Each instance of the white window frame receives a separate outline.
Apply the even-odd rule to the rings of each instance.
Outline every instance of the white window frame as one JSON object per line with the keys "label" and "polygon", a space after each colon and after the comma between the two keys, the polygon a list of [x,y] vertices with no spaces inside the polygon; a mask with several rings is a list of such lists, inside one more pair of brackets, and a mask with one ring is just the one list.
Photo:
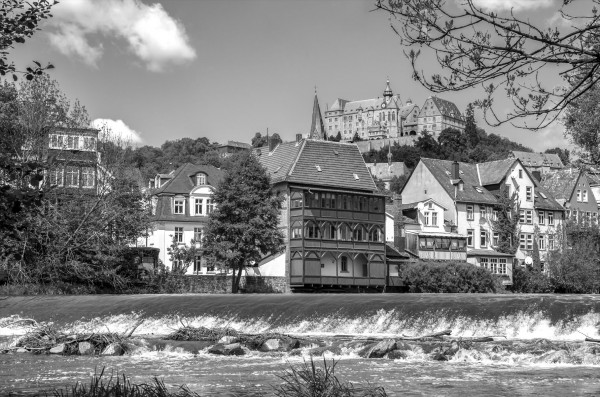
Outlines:
{"label": "white window frame", "polygon": [[93,188],[95,185],[95,172],[94,168],[90,167],[84,167],[82,170],[82,187],[85,188]]}
{"label": "white window frame", "polygon": [[65,171],[65,180],[64,182],[65,186],[70,187],[79,187],[79,168],[75,167],[67,167]]}
{"label": "white window frame", "polygon": [[64,185],[64,169],[62,168],[58,168],[54,169],[49,170],[49,177],[50,185],[61,187],[65,186]]}
{"label": "white window frame", "polygon": [[581,202],[582,200],[582,192],[579,188],[577,191],[577,202]]}
{"label": "white window frame", "polygon": [[183,227],[175,227],[174,230],[174,238],[176,242],[182,244],[183,242]]}
{"label": "white window frame", "polygon": [[[474,247],[474,229],[468,229],[467,232],[467,237],[466,242],[468,247]],[[469,241],[470,239],[470,243],[469,245]]]}
{"label": "white window frame", "polygon": [[487,231],[482,229],[481,231],[480,229],[480,248],[483,247],[487,247]]}
{"label": "white window frame", "polygon": [[173,201],[173,214],[181,215],[185,214],[185,199],[183,198],[174,198]]}
{"label": "white window frame", "polygon": [[588,202],[588,196],[587,191],[585,188],[582,192],[582,198],[583,202]]}
{"label": "white window frame", "polygon": [[540,234],[538,237],[538,248],[539,250],[543,250],[545,251],[547,249],[546,244],[546,237],[544,234]]}
{"label": "white window frame", "polygon": [[466,208],[466,218],[469,222],[470,221],[474,220],[474,205],[467,205]]}
{"label": "white window frame", "polygon": [[[204,200],[203,198],[195,197],[194,200],[194,215],[203,215],[204,213],[203,207],[204,205]],[[199,209],[200,211],[197,210]]]}
{"label": "white window frame", "polygon": [[530,186],[526,186],[526,201],[533,201],[533,188]]}
{"label": "white window frame", "polygon": [[545,211],[541,210],[539,211],[538,212],[538,223],[541,225],[545,225]]}
{"label": "white window frame", "polygon": [[196,176],[196,186],[201,186],[206,185],[206,174],[202,173],[198,173]]}
{"label": "white window frame", "polygon": [[555,212],[551,211],[549,212],[548,213],[548,224],[549,226],[553,226],[555,224],[554,219],[554,213]]}

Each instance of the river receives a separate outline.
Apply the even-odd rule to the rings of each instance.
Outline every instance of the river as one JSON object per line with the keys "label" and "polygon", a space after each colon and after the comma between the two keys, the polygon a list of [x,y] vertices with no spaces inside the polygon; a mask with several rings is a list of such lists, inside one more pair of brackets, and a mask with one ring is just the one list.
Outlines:
{"label": "river", "polygon": [[[495,342],[476,344],[462,349],[449,361],[435,361],[424,351],[414,350],[404,359],[364,359],[352,348],[331,349],[324,358],[338,360],[336,375],[344,380],[383,386],[390,396],[554,396],[577,395],[600,396],[600,344],[583,341],[585,337],[600,338],[600,296],[452,294],[383,294],[205,295],[185,295],[124,295],[15,297],[0,298],[0,347],[13,345],[28,329],[18,319],[29,318],[48,323],[70,332],[125,332],[140,320],[145,320],[133,333],[136,338],[152,340],[168,334],[181,326],[230,327],[246,333],[277,332],[334,341],[339,338],[396,337],[403,335],[419,335],[449,329],[454,337],[493,336]],[[100,368],[126,374],[135,382],[144,382],[157,375],[169,385],[184,384],[203,395],[259,396],[272,394],[272,386],[281,382],[278,377],[284,369],[309,359],[307,350],[298,355],[283,353],[254,353],[237,357],[214,356],[202,350],[195,354],[174,344],[159,349],[149,343],[122,357],[61,356],[24,354],[0,354],[0,394],[30,395],[40,391],[68,385],[78,380],[85,382]]]}

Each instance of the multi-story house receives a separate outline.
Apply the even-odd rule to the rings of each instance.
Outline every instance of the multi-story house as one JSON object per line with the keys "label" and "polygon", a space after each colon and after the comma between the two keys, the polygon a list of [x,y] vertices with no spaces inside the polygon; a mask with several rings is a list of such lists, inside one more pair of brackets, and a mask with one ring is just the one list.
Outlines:
{"label": "multi-story house", "polygon": [[[151,203],[153,222],[153,231],[147,239],[140,243],[147,246],[161,249],[159,258],[165,266],[171,268],[172,264],[167,250],[173,242],[190,245],[193,240],[196,244],[200,244],[208,221],[208,216],[215,208],[212,196],[214,189],[222,179],[224,174],[220,169],[210,165],[196,165],[187,162],[172,173],[172,178],[167,179],[159,188],[152,192]],[[214,274],[215,268],[206,266],[202,258],[198,257],[186,272],[190,274]]]}
{"label": "multi-story house", "polygon": [[418,116],[418,132],[428,131],[433,137],[437,138],[442,131],[447,128],[453,128],[464,132],[466,122],[458,108],[453,102],[439,98],[435,95],[427,98],[420,110]]}
{"label": "multi-story house", "polygon": [[432,199],[445,209],[444,214],[445,221],[457,233],[466,237],[467,253],[467,261],[487,268],[506,277],[505,283],[510,283],[512,279],[512,256],[495,250],[499,243],[499,233],[494,229],[497,213],[500,195],[505,194],[511,197],[516,193],[520,220],[518,233],[519,245],[514,256],[519,263],[530,261],[533,250],[533,239],[537,239],[541,260],[545,260],[548,251],[556,248],[557,238],[556,233],[563,218],[563,208],[545,189],[537,184],[535,180],[518,159],[511,159],[475,164],[461,163],[443,160],[422,158],[404,187],[402,193],[402,201],[412,203]]}
{"label": "multi-story house", "polygon": [[216,146],[215,149],[219,154],[220,157],[225,158],[230,156],[238,152],[252,149],[252,145],[246,143],[234,141],[227,141],[227,143]]}
{"label": "multi-story house", "polygon": [[594,222],[598,223],[598,208],[597,199],[594,194],[593,189],[594,181],[584,171],[574,168],[567,168],[561,170],[549,171],[541,175],[542,179],[540,183],[566,210],[567,217],[576,221]]}
{"label": "multi-story house", "polygon": [[356,133],[363,140],[388,138],[400,136],[401,124],[399,111],[402,105],[399,96],[393,94],[388,80],[382,97],[353,101],[338,98],[333,104],[325,113],[325,128],[328,136],[336,136],[339,131],[343,141],[350,141]]}
{"label": "multi-story house", "polygon": [[375,184],[356,145],[311,139],[288,143],[282,143],[271,150],[266,147],[256,149],[257,156],[270,175],[273,190],[283,198],[283,207],[281,211],[280,226],[285,236],[285,252],[269,261],[259,262],[260,274],[286,277],[292,290],[347,289],[383,289],[387,278],[385,234],[385,197],[377,193]]}
{"label": "multi-story house", "polygon": [[46,176],[46,183],[63,191],[79,189],[84,192],[96,193],[105,185],[103,182],[107,174],[100,165],[101,155],[98,149],[98,130],[89,128],[56,128],[49,132],[47,148],[41,156],[51,164]]}
{"label": "multi-story house", "polygon": [[530,173],[531,172],[538,181],[541,180],[543,174],[547,172],[559,170],[565,167],[558,155],[553,153],[538,153],[518,151],[511,151],[510,158],[518,158]]}

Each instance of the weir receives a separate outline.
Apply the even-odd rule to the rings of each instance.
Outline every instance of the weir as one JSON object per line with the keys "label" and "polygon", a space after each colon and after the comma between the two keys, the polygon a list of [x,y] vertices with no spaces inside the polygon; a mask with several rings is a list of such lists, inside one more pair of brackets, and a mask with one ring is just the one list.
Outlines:
{"label": "weir", "polygon": [[[0,300],[0,350],[14,344],[18,337],[26,333],[30,323],[19,321],[26,318],[50,324],[70,333],[125,333],[143,320],[133,334],[136,347],[123,357],[67,357],[0,354],[1,364],[9,364],[11,373],[0,368],[0,391],[16,385],[10,379],[24,372],[31,378],[47,372],[50,367],[60,369],[61,376],[47,374],[48,384],[55,384],[67,374],[82,379],[80,368],[92,369],[105,362],[112,368],[127,368],[128,374],[135,377],[156,373],[168,373],[190,385],[189,375],[176,373],[176,369],[208,365],[217,372],[227,373],[236,362],[244,380],[252,383],[258,369],[260,381],[275,380],[283,365],[298,363],[314,355],[339,359],[353,377],[368,379],[378,372],[387,374],[380,380],[395,388],[386,377],[400,369],[413,373],[417,367],[425,367],[433,373],[451,370],[463,374],[467,371],[495,372],[498,366],[510,372],[519,368],[523,377],[538,376],[540,366],[553,366],[565,372],[565,365],[589,368],[592,374],[600,374],[600,343],[584,342],[585,337],[600,338],[600,296],[436,294],[344,295],[312,294],[308,295],[139,295],[11,297]],[[249,334],[281,333],[307,341],[299,348],[291,351],[264,353],[254,351],[240,357],[214,356],[207,351],[212,343],[168,341],[163,338],[184,325],[193,327],[230,328]],[[399,353],[378,359],[366,358],[364,352],[373,342],[392,339],[397,342]],[[203,380],[194,384],[209,394],[222,389],[216,378],[206,374],[214,383]],[[450,332],[432,340],[412,341],[410,337],[446,331]],[[594,385],[600,384],[600,375],[592,375]],[[568,372],[566,380],[579,371]],[[33,390],[30,384],[22,390]],[[414,373],[417,380],[423,374]]]}

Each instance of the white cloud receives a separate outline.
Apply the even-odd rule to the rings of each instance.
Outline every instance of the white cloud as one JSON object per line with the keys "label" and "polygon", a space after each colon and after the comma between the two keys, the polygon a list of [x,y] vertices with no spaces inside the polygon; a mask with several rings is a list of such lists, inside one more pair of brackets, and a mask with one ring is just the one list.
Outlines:
{"label": "white cloud", "polygon": [[115,38],[127,42],[127,49],[144,62],[148,70],[157,72],[162,71],[170,64],[180,64],[191,61],[196,58],[196,52],[190,45],[184,26],[168,14],[160,4],[147,5],[138,0],[70,0],[62,2],[53,8],[54,18],[49,20],[49,35],[51,44],[64,54],[77,56],[90,65],[96,65],[103,53],[103,45],[97,41],[101,38],[108,39]]}
{"label": "white cloud", "polygon": [[569,139],[565,137],[564,133],[565,129],[564,125],[559,122],[560,121],[555,121],[547,127],[533,134],[537,143],[544,147],[539,147],[538,150],[544,151],[544,150],[557,147],[564,148],[572,149]]}
{"label": "white cloud", "polygon": [[116,120],[99,118],[92,121],[91,126],[94,128],[100,129],[100,138],[112,141],[124,146],[135,146],[141,143],[142,139],[140,134],[128,126],[121,120]]}
{"label": "white cloud", "polygon": [[510,10],[519,11],[543,8],[548,7],[553,4],[554,0],[473,0],[474,4],[479,7],[489,10],[498,11],[508,11]]}

